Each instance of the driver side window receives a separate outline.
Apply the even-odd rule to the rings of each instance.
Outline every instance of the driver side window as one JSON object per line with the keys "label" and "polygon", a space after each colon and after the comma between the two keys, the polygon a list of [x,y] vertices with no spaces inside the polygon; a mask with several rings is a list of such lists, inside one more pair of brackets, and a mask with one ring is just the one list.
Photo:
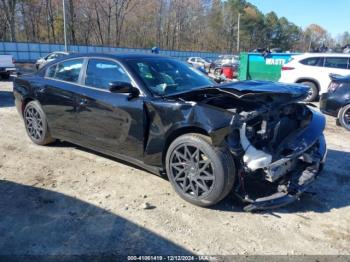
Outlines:
{"label": "driver side window", "polygon": [[110,81],[111,82],[119,81],[124,82],[131,83],[131,80],[125,71],[120,65],[115,62],[107,60],[99,59],[89,59],[89,60],[86,72],[85,85],[97,88],[108,90]]}

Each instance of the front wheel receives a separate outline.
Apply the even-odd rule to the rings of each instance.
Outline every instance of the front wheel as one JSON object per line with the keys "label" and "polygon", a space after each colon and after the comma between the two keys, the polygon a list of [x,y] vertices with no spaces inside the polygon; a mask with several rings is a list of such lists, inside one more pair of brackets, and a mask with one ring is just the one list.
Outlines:
{"label": "front wheel", "polygon": [[36,144],[41,145],[45,145],[51,143],[55,141],[51,136],[47,123],[46,116],[43,110],[40,105],[37,101],[30,101],[26,106],[24,110],[23,116],[25,124],[26,131],[30,139]]}
{"label": "front wheel", "polygon": [[338,120],[341,126],[342,126],[349,131],[350,131],[350,104],[347,105],[340,109],[338,116]]}
{"label": "front wheel", "polygon": [[235,166],[231,153],[225,148],[213,146],[209,137],[199,134],[185,134],[174,140],[169,147],[166,156],[166,168],[168,177],[175,191],[185,200],[193,204],[200,206],[210,206],[215,204],[227,196],[233,186],[235,175]]}

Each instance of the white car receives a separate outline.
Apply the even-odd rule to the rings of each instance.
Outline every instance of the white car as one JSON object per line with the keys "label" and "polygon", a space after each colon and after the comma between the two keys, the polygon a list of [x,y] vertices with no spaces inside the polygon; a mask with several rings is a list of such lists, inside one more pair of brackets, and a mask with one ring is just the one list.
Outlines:
{"label": "white car", "polygon": [[46,64],[54,60],[62,57],[65,56],[69,55],[69,53],[67,52],[56,51],[47,55],[46,57],[40,58],[37,60],[35,65],[37,70],[38,70]]}
{"label": "white car", "polygon": [[280,82],[289,83],[301,83],[310,87],[309,96],[304,100],[309,101],[314,101],[320,94],[328,92],[326,91],[331,81],[329,74],[346,75],[350,75],[350,54],[315,53],[311,54],[307,53],[308,54],[297,55],[293,56],[291,61],[283,65],[281,75]]}
{"label": "white car", "polygon": [[209,61],[207,61],[204,59],[200,57],[189,57],[186,61],[194,67],[200,67],[209,68],[211,64]]}
{"label": "white car", "polygon": [[16,69],[14,64],[14,60],[12,56],[13,55],[0,55],[0,78],[7,80],[10,76],[11,74],[16,72]]}

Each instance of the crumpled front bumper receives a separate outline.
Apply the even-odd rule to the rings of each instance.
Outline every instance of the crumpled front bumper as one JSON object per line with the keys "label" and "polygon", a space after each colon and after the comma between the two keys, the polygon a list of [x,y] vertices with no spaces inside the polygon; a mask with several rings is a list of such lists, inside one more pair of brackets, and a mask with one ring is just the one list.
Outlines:
{"label": "crumpled front bumper", "polygon": [[253,200],[248,200],[248,205],[244,207],[244,210],[251,212],[253,211],[271,209],[281,207],[291,203],[298,199],[302,193],[306,191],[322,170],[326,157],[327,151],[326,142],[323,133],[325,125],[325,118],[320,112],[314,109],[310,108],[313,114],[313,118],[308,127],[300,131],[292,140],[288,142],[289,147],[294,149],[293,153],[286,158],[298,160],[301,164],[289,173],[289,179],[287,185],[282,185],[278,186],[277,192],[271,195]]}

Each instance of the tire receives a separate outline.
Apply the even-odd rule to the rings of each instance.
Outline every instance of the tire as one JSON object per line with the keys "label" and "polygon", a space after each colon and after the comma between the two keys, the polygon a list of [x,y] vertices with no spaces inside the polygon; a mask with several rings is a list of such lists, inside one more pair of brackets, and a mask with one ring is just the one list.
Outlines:
{"label": "tire", "polygon": [[48,126],[46,116],[40,105],[38,101],[30,101],[26,106],[23,113],[23,117],[27,134],[32,141],[36,144],[41,145],[46,145],[55,141],[51,136]]}
{"label": "tire", "polygon": [[350,131],[350,104],[347,105],[341,108],[338,114],[338,120],[341,126]]}
{"label": "tire", "polygon": [[315,83],[310,81],[303,81],[305,82],[301,82],[299,83],[307,86],[310,88],[308,97],[303,100],[307,102],[312,102],[316,100],[318,98],[319,92],[319,91]]}
{"label": "tire", "polygon": [[341,126],[339,119],[338,117],[336,120],[336,124],[337,126]]}
{"label": "tire", "polygon": [[209,137],[199,134],[190,133],[181,136],[174,140],[169,147],[166,154],[166,167],[167,175],[172,186],[178,195],[185,200],[195,205],[206,207],[214,205],[226,197],[231,190],[233,186],[235,178],[236,170],[233,157],[227,148],[223,147],[214,147]]}
{"label": "tire", "polygon": [[214,71],[214,75],[219,76],[222,74],[222,69],[220,68],[215,68]]}

